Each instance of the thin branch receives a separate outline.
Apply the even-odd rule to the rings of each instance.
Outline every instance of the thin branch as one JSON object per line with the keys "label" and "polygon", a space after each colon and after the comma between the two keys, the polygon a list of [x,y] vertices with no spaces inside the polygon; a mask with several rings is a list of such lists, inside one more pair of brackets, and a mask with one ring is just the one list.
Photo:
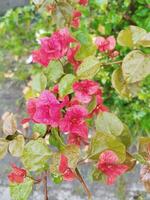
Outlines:
{"label": "thin branch", "polygon": [[44,200],[48,200],[48,194],[47,181],[47,172],[45,172],[45,174],[43,178],[44,190]]}
{"label": "thin branch", "polygon": [[113,62],[103,63],[100,65],[105,66],[116,64],[120,64],[124,61],[121,60],[119,61],[115,61]]}
{"label": "thin branch", "polygon": [[76,175],[78,179],[82,185],[84,189],[87,194],[88,198],[88,200],[92,200],[92,195],[85,182],[78,169],[78,168],[75,169]]}

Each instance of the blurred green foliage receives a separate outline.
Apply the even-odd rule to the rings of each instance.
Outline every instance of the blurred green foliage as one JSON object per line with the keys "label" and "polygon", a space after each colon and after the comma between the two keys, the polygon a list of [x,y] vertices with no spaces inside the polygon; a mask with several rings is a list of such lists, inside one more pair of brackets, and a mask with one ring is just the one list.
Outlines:
{"label": "blurred green foliage", "polygon": [[[25,64],[28,57],[31,51],[36,48],[37,44],[36,38],[37,34],[40,30],[51,33],[53,28],[51,25],[51,17],[46,15],[46,13],[38,13],[33,5],[30,5],[25,7],[13,10],[9,10],[6,14],[7,15],[0,17],[0,80],[3,80],[4,73],[11,71],[14,73],[13,79],[21,80],[23,81],[29,79],[31,74],[38,72],[39,70]],[[81,22],[81,30],[86,34],[90,33],[92,35],[101,35],[105,36],[112,35],[116,37],[121,30],[130,25],[136,25],[143,28],[150,33],[150,0],[90,0],[90,7],[79,7],[79,8],[83,14]],[[150,114],[149,110],[150,102],[150,77],[148,77],[142,82],[142,86],[140,92],[137,97],[130,100],[122,99],[112,87],[111,78],[112,73],[119,65],[113,65],[102,69],[96,78],[103,87],[105,103],[113,112],[117,113],[122,120],[130,127],[134,140],[137,135],[148,135],[150,131]],[[117,50],[121,52],[117,60],[122,60],[123,58],[130,50],[129,48],[124,48],[117,45]],[[142,50],[148,53],[150,52],[148,48]]]}

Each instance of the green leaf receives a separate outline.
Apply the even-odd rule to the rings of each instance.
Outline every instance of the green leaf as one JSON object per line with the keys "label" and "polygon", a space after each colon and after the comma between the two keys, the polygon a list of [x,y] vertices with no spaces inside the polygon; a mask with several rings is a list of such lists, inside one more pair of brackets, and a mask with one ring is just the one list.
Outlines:
{"label": "green leaf", "polygon": [[9,142],[9,152],[10,152],[12,156],[18,157],[22,156],[23,151],[24,149],[25,141],[23,136],[21,135],[17,135],[19,136],[16,136],[13,140]]}
{"label": "green leaf", "polygon": [[63,155],[64,154],[68,159],[69,167],[73,169],[75,169],[77,166],[78,160],[79,162],[80,154],[80,148],[76,145],[69,145],[65,147],[66,148],[61,151]]}
{"label": "green leaf", "polygon": [[34,77],[33,75],[32,82],[32,89],[37,92],[41,92],[42,91],[46,88],[47,84],[47,80],[46,76],[42,73],[40,73],[36,74]]}
{"label": "green leaf", "polygon": [[113,71],[111,82],[112,80],[112,84],[117,93],[119,93],[120,96],[124,98],[128,98],[137,96],[138,93],[140,89],[139,82],[129,84],[125,82],[122,72],[122,69],[120,68],[116,68],[118,69],[114,70],[114,73]]}
{"label": "green leaf", "polygon": [[59,93],[60,97],[63,97],[73,92],[73,90],[72,86],[75,81],[76,81],[76,77],[72,74],[68,74],[64,76],[60,81],[58,85],[59,87]]}
{"label": "green leaf", "polygon": [[85,32],[79,31],[77,31],[76,35],[75,33],[75,37],[80,43],[80,48],[77,52],[75,56],[76,61],[77,60],[81,60],[81,61],[87,57],[95,54],[96,52],[96,46],[93,42],[92,38],[90,34],[84,31]]}
{"label": "green leaf", "polygon": [[56,176],[60,176],[61,175],[59,171],[60,160],[61,158],[61,153],[59,152],[55,152],[57,153],[53,153],[51,156],[50,163],[50,170],[51,174],[54,174]]}
{"label": "green leaf", "polygon": [[149,155],[148,150],[150,147],[150,137],[140,137],[139,140],[138,150],[139,154],[141,154],[144,158],[148,159],[147,158]]}
{"label": "green leaf", "polygon": [[125,124],[124,123],[124,127],[123,131],[119,137],[119,138],[123,144],[127,147],[129,147],[131,144],[131,134],[129,129],[127,125]]}
{"label": "green leaf", "polygon": [[61,175],[57,174],[51,174],[51,178],[52,180],[55,184],[59,184],[62,183],[63,179],[63,177]]}
{"label": "green leaf", "polygon": [[92,101],[88,104],[88,108],[87,108],[89,113],[90,113],[95,109],[97,105],[97,101],[96,97],[93,97]]}
{"label": "green leaf", "polygon": [[33,184],[34,184],[32,179],[31,179],[27,177],[23,183],[17,184],[16,183],[12,183],[9,185],[10,191],[10,193],[12,200],[28,200],[29,197],[32,191]]}
{"label": "green leaf", "polygon": [[141,154],[137,153],[132,155],[134,156],[133,157],[141,164],[146,164],[147,162]]}
{"label": "green leaf", "polygon": [[62,150],[63,149],[65,145],[63,141],[63,139],[59,134],[57,129],[53,128],[51,129],[51,133],[49,137],[49,143],[54,146],[58,148],[60,150]]}
{"label": "green leaf", "polygon": [[77,74],[78,78],[83,80],[86,79],[92,79],[96,74],[98,72],[100,68],[100,63],[98,59],[94,56],[90,56],[86,58],[85,58],[81,64],[78,68],[77,70]]}
{"label": "green leaf", "polygon": [[94,169],[92,172],[92,177],[93,181],[98,181],[103,182],[105,178],[105,176],[99,169],[95,168]]}
{"label": "green leaf", "polygon": [[146,76],[150,74],[150,55],[144,54],[140,51],[139,50],[135,50],[133,51],[132,51],[128,54],[127,54],[123,60],[122,67],[123,76],[126,82],[129,83],[134,83],[143,80]]}
{"label": "green leaf", "polygon": [[139,27],[135,26],[130,26],[124,30],[122,30],[119,34],[117,39],[118,43],[122,46],[124,46],[132,48],[132,47],[137,45],[140,40],[146,35],[146,31],[143,29]]}
{"label": "green leaf", "polygon": [[51,61],[48,67],[44,69],[45,73],[46,74],[49,81],[56,82],[64,73],[63,68],[60,62],[58,61]]}
{"label": "green leaf", "polygon": [[42,136],[44,136],[46,132],[47,128],[48,127],[44,124],[34,124],[33,127],[33,132],[37,132],[38,133]]}
{"label": "green leaf", "polygon": [[125,160],[126,156],[126,149],[124,145],[124,144],[121,143],[115,136],[103,133],[98,132],[91,138],[91,142],[89,146],[88,153],[88,158],[96,160],[98,160],[100,153],[101,153],[106,150],[111,150],[115,152],[119,158],[121,163],[122,162]]}
{"label": "green leaf", "polygon": [[45,170],[46,164],[47,166],[47,161],[48,161],[51,155],[51,152],[44,140],[45,139],[40,138],[39,139],[31,141],[26,144],[23,152],[22,159],[21,159],[25,167],[26,168],[31,171],[40,171]]}
{"label": "green leaf", "polygon": [[96,129],[98,132],[102,132],[107,134],[111,134],[117,136],[121,135],[121,134],[124,129],[123,123],[121,121],[115,114],[107,112],[103,112],[99,113],[99,114],[96,119]]}
{"label": "green leaf", "polygon": [[3,159],[7,153],[8,145],[8,141],[3,138],[0,138],[0,159]]}

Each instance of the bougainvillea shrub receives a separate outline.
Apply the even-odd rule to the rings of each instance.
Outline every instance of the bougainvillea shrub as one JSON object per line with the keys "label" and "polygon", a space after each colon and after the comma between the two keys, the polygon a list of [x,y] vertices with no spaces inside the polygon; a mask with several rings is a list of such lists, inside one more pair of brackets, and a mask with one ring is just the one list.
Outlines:
{"label": "bougainvillea shrub", "polygon": [[[91,33],[85,33],[81,25],[82,13],[89,9],[90,1],[71,1],[67,0],[47,1],[34,0],[37,10],[47,13],[47,17],[51,17],[53,30],[52,34],[40,35],[37,41],[38,46],[30,53],[29,64],[41,69],[32,78],[24,92],[27,100],[26,105],[26,111],[27,115],[21,121],[22,129],[19,129],[14,114],[8,112],[3,115],[3,133],[0,139],[0,158],[2,159],[8,153],[15,157],[19,157],[23,167],[19,167],[12,163],[12,170],[8,175],[11,197],[13,200],[28,199],[33,189],[34,184],[38,184],[42,182],[44,185],[44,199],[48,200],[48,195],[47,182],[50,178],[54,183],[58,184],[64,181],[79,181],[87,194],[88,199],[92,200],[92,195],[80,172],[80,165],[85,165],[85,170],[88,162],[92,170],[91,176],[94,181],[100,181],[111,186],[115,183],[118,177],[133,170],[137,163],[141,164],[141,172],[139,176],[145,187],[148,192],[150,191],[149,167],[150,155],[150,137],[138,137],[138,151],[133,153],[129,148],[132,144],[132,133],[128,127],[104,102],[104,97],[103,87],[96,80],[97,74],[106,67],[112,67],[114,64],[118,66],[113,72],[111,76],[112,87],[120,97],[131,100],[137,96],[141,88],[141,83],[150,73],[150,54],[146,53],[146,49],[150,48],[150,33],[140,27],[133,25],[127,27],[118,33],[117,39],[114,35],[103,36],[103,34]],[[126,54],[122,60],[117,58],[120,54],[117,45],[124,47]],[[33,133],[26,134],[31,127]]]}

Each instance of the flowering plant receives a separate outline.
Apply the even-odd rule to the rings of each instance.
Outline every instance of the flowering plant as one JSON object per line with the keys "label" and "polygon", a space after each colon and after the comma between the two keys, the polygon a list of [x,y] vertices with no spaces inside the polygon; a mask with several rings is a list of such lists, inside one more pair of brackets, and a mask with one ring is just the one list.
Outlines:
{"label": "flowering plant", "polygon": [[[131,26],[119,33],[117,40],[118,44],[125,47],[134,48],[131,52],[127,54],[123,60],[116,60],[119,53],[116,49],[116,39],[112,36],[105,37],[94,35],[85,35],[80,28],[80,18],[83,16],[79,9],[83,6],[88,6],[88,0],[72,1],[67,0],[47,1],[33,0],[39,9],[45,9],[51,17],[55,29],[52,34],[38,39],[40,47],[32,52],[30,59],[31,63],[38,63],[41,68],[41,72],[32,77],[32,82],[25,93],[28,98],[27,103],[27,112],[28,116],[22,120],[23,130],[18,130],[15,118],[12,113],[6,113],[3,117],[3,136],[0,140],[0,158],[3,158],[8,151],[13,157],[19,157],[24,167],[20,168],[12,163],[12,172],[9,173],[8,177],[10,184],[10,192],[13,200],[27,200],[32,190],[34,184],[43,182],[44,188],[45,200],[48,200],[47,182],[49,178],[56,184],[67,181],[79,180],[86,192],[89,200],[93,198],[80,172],[80,165],[89,163],[93,167],[92,174],[93,181],[102,181],[109,185],[115,183],[117,177],[132,170],[137,161],[143,164],[141,172],[141,178],[148,192],[150,179],[147,178],[149,162],[149,152],[150,138],[139,138],[139,152],[133,155],[128,151],[131,144],[131,134],[129,128],[114,114],[104,105],[102,88],[95,78],[97,73],[106,66],[110,66],[115,64],[119,65],[112,75],[112,84],[119,95],[123,98],[131,98],[135,96],[140,88],[140,83],[150,72],[150,55],[142,52],[140,48],[150,46],[149,34],[145,30],[135,26]],[[24,132],[29,128],[29,123],[32,124],[33,133],[28,135]]]}

